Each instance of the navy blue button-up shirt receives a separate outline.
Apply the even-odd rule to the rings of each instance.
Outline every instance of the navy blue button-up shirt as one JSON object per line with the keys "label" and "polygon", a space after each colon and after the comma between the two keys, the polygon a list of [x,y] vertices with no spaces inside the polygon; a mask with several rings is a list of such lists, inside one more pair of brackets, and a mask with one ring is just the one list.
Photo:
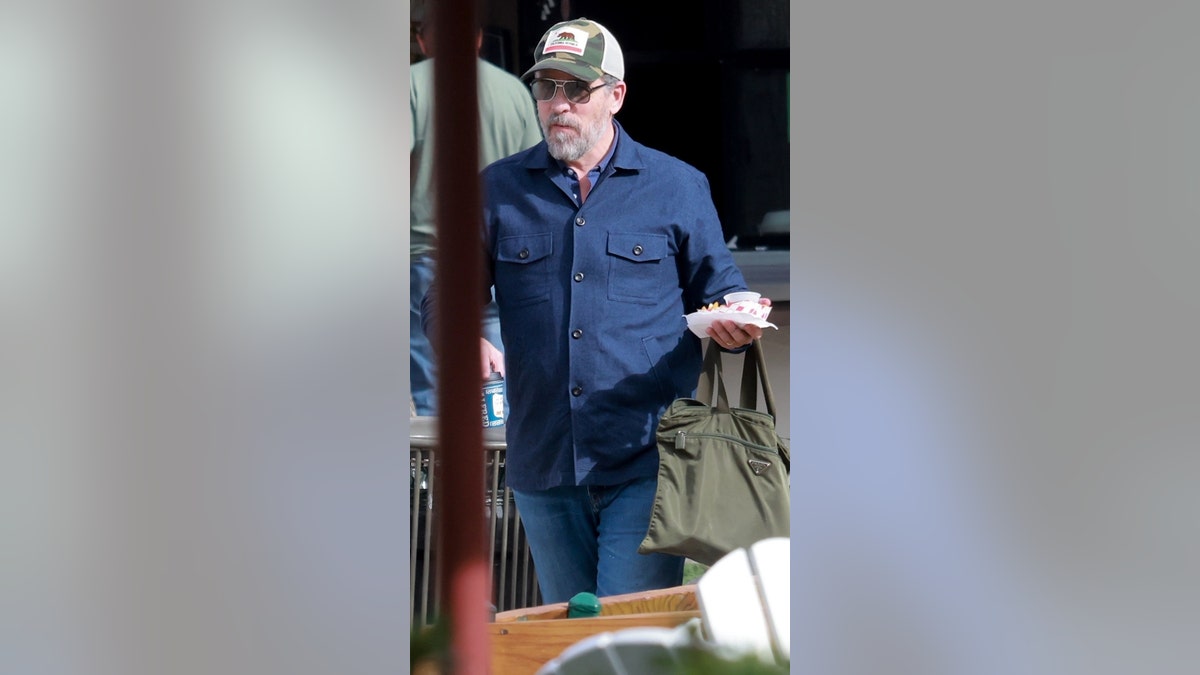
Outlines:
{"label": "navy blue button-up shirt", "polygon": [[[565,485],[609,485],[656,475],[658,459],[654,433],[660,416],[674,398],[693,395],[701,364],[700,340],[687,329],[684,315],[746,286],[727,248],[705,175],[679,160],[633,141],[616,122],[616,149],[582,206],[574,199],[545,143],[491,164],[483,172],[484,218],[488,284],[494,286],[504,344],[509,415],[506,421],[506,482],[513,489],[536,490]],[[435,289],[423,303],[424,325],[432,326]]]}

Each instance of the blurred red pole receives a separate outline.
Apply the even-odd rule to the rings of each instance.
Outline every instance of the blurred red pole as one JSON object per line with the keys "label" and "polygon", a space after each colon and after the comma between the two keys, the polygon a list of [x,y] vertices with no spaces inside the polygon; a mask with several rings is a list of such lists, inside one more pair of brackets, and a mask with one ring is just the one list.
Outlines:
{"label": "blurred red pole", "polygon": [[476,0],[439,0],[430,4],[435,25],[434,69],[436,218],[438,225],[437,272],[439,289],[437,314],[444,329],[437,331],[438,399],[439,409],[438,434],[443,471],[438,506],[443,512],[437,520],[442,554],[438,558],[451,634],[451,672],[474,675],[491,673],[486,627],[492,568],[485,558],[483,436],[481,417],[482,379],[480,373],[482,246],[480,242],[481,202],[478,180],[479,134],[476,54]]}

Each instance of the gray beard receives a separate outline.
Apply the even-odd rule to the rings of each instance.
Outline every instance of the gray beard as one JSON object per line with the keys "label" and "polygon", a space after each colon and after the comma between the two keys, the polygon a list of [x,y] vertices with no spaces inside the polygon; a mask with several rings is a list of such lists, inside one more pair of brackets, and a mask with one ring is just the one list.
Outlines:
{"label": "gray beard", "polygon": [[[569,162],[578,160],[592,148],[601,137],[604,127],[605,121],[600,121],[587,128],[580,128],[577,124],[570,122],[565,123],[580,133],[578,136],[572,136],[565,133],[557,134],[546,133],[547,146],[552,157],[560,161]],[[561,118],[551,117],[544,126],[544,131],[552,124],[561,124],[565,122]]]}

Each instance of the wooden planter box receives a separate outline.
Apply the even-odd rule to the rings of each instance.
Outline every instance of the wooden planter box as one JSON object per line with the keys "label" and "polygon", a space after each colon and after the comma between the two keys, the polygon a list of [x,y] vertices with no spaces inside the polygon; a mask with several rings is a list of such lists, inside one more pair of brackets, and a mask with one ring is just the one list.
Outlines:
{"label": "wooden planter box", "polygon": [[675,627],[701,615],[694,585],[686,585],[673,588],[600,598],[602,612],[596,617],[567,619],[567,602],[499,612],[487,627],[492,657],[491,666],[493,675],[532,675],[543,665],[577,642],[592,635],[634,627]]}

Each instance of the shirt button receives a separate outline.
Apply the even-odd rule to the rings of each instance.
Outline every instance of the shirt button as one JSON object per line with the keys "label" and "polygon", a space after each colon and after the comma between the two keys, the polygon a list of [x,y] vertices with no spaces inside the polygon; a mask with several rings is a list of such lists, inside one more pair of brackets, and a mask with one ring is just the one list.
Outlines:
{"label": "shirt button", "polygon": [[581,226],[585,225],[586,221],[583,217],[577,217],[575,221],[576,226]]}
{"label": "shirt button", "polygon": [[636,255],[641,255],[644,249],[641,245],[636,245],[633,249],[633,254]]}
{"label": "shirt button", "polygon": [[523,260],[528,258],[530,254],[529,249],[522,249],[518,254],[518,258]]}
{"label": "shirt button", "polygon": [[583,391],[581,387],[575,386],[571,391],[572,395],[576,397],[580,396],[581,395]]}
{"label": "shirt button", "polygon": [[572,337],[576,339],[578,339],[582,337],[583,333],[584,332],[580,329],[575,329],[572,333]]}
{"label": "shirt button", "polygon": [[573,277],[575,282],[581,282],[584,278],[584,273],[580,272],[577,272]]}

